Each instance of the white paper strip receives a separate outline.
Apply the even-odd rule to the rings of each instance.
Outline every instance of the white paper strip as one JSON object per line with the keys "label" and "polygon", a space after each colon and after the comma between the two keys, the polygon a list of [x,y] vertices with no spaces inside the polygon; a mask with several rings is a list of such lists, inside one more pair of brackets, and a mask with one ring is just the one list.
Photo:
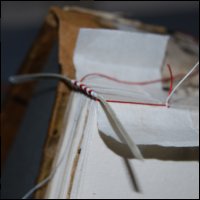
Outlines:
{"label": "white paper strip", "polygon": [[74,63],[76,67],[76,73],[77,79],[82,78],[86,74],[95,72],[99,72],[129,81],[140,81],[152,79],[160,78],[160,68],[162,65],[166,47],[168,39],[168,36],[164,36],[147,33],[138,33],[119,31],[114,30],[92,29],[81,29],[78,38],[77,45],[75,50]]}

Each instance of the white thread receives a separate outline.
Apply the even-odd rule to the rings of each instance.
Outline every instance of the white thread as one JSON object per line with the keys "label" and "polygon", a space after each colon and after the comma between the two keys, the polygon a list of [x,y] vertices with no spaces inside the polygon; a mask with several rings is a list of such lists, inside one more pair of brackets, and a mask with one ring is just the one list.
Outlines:
{"label": "white thread", "polygon": [[[135,158],[143,160],[143,157],[139,149],[135,143],[132,140],[126,131],[110,106],[103,97],[99,95],[95,92],[82,83],[75,80],[71,80],[67,77],[62,75],[54,74],[33,74],[31,75],[27,75],[13,76],[8,79],[13,83],[21,83],[29,81],[34,80],[45,78],[54,78],[59,79],[63,81],[68,85],[70,86],[74,86],[78,89],[79,89],[86,94],[99,100],[109,119],[114,129],[115,131],[116,129],[122,141],[124,141],[128,146],[135,157]],[[53,177],[64,158],[65,154],[63,154],[61,158],[61,159],[56,166],[52,171],[49,176],[39,183],[29,191],[26,193],[22,199],[26,199],[35,192],[35,191],[43,186],[49,182]]]}
{"label": "white thread", "polygon": [[165,103],[167,107],[169,106],[169,102],[175,92],[181,85],[191,74],[195,69],[196,68],[197,68],[199,64],[199,60],[190,71],[184,76],[174,88],[168,97],[167,96],[166,102],[167,103]]}
{"label": "white thread", "polygon": [[91,93],[91,97],[92,96],[95,98],[99,97],[98,96],[96,92],[92,91]]}
{"label": "white thread", "polygon": [[47,184],[50,180],[51,182],[51,180],[55,174],[58,168],[59,168],[63,161],[66,155],[64,152],[63,154],[57,165],[56,164],[55,168],[53,168],[49,176],[47,177],[42,181],[35,186],[26,193],[22,198],[22,199],[26,199],[28,198],[36,191],[40,188]]}
{"label": "white thread", "polygon": [[89,92],[90,90],[87,86],[86,91],[89,95],[90,93]]}

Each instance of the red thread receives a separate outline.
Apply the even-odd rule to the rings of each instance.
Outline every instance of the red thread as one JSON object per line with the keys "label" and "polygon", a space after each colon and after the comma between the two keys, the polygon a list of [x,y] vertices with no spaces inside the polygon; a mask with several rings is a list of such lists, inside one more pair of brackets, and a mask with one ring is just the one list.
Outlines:
{"label": "red thread", "polygon": [[[132,102],[134,101],[130,102],[126,101],[114,100],[105,100],[108,102],[116,103],[131,104],[145,105],[150,106],[166,106],[166,104],[154,103],[137,102]],[[168,93],[169,96],[171,92],[172,92],[173,86],[173,76],[171,68],[172,67],[168,64],[167,66],[170,74],[170,87]],[[142,83],[144,83],[143,81]],[[152,81],[151,82],[152,84]]]}
{"label": "red thread", "polygon": [[[74,85],[76,86],[86,94],[94,98],[92,95],[93,90],[89,88],[84,84],[80,82],[76,81],[74,81]],[[79,86],[78,84],[79,82]]]}
{"label": "red thread", "polygon": [[90,96],[93,90],[91,88],[88,92],[90,94]]}
{"label": "red thread", "polygon": [[170,78],[170,87],[168,93],[168,97],[170,95],[173,89],[173,81],[174,79],[173,74],[171,68],[172,67],[168,64],[167,63],[168,70],[169,68]]}
{"label": "red thread", "polygon": [[82,82],[86,79],[91,76],[97,76],[108,79],[109,80],[110,80],[120,83],[130,85],[145,85],[155,83],[168,81],[170,80],[169,78],[159,79],[147,81],[141,82],[135,82],[120,80],[116,78],[103,74],[99,73],[90,73],[92,74],[88,74],[83,77],[80,81]]}
{"label": "red thread", "polygon": [[[135,82],[120,80],[116,78],[100,73],[91,73],[89,74],[88,74],[83,77],[82,77],[80,81],[82,82],[88,78],[88,77],[97,76],[120,83],[130,85],[145,85],[152,84],[160,82],[166,82],[171,81],[171,74],[170,77],[164,77],[166,78],[152,80],[140,82]],[[185,74],[184,73],[180,73],[178,74],[173,76],[173,80],[181,78],[185,76]],[[198,70],[197,70],[190,76],[193,76],[197,74],[198,74]],[[171,69],[170,66],[171,65],[168,65],[168,69]]]}
{"label": "red thread", "polygon": [[[172,79],[171,78],[171,77],[164,78],[162,79],[158,79],[147,81],[139,82],[135,82],[120,80],[116,78],[109,76],[108,76],[104,74],[98,73],[90,73],[92,74],[88,74],[83,77],[80,81],[82,82],[86,79],[91,76],[97,76],[108,79],[109,80],[110,80],[120,83],[130,85],[145,85],[152,84],[160,82],[166,82]],[[178,78],[183,76],[183,74],[179,74],[175,76],[174,77]]]}
{"label": "red thread", "polygon": [[159,103],[161,104],[158,103],[152,103],[138,102],[130,102],[126,101],[112,100],[105,100],[108,102],[116,103],[131,104],[145,105],[152,106],[163,106],[161,107],[165,106],[164,107],[167,105],[163,104]]}
{"label": "red thread", "polygon": [[80,84],[80,88],[84,91],[86,92],[86,86],[84,84]]}
{"label": "red thread", "polygon": [[[114,77],[109,76],[101,73],[91,73],[86,75],[80,80],[81,82],[88,78],[88,77],[95,76],[101,77],[113,81],[123,84],[132,85],[141,85],[141,86],[145,85],[152,84],[160,82],[166,82],[170,81],[170,85],[168,93],[168,95],[170,95],[173,89],[173,83],[175,79],[177,79],[181,78],[185,76],[185,74],[181,73],[178,74],[174,76],[173,75],[171,67],[168,63],[167,65],[169,72],[170,76],[165,78],[152,80],[140,82],[135,82],[120,80]],[[166,106],[165,104],[159,103],[154,103],[136,102],[132,102],[116,100],[107,100],[105,101],[115,103],[132,104],[144,105],[151,106]],[[191,75],[192,76],[193,76],[197,74],[198,70]]]}

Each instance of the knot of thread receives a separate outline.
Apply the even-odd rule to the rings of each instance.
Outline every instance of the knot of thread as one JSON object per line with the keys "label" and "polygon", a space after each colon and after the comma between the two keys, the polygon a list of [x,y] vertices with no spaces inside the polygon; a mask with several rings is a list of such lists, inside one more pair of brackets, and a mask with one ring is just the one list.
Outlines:
{"label": "knot of thread", "polygon": [[71,80],[73,86],[77,89],[81,91],[85,94],[95,99],[97,99],[97,93],[93,90],[81,82],[80,82],[76,80]]}

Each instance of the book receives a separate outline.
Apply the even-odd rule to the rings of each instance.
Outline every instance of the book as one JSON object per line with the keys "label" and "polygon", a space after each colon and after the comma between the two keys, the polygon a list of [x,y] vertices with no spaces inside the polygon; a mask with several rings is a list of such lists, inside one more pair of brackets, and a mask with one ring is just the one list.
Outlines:
{"label": "book", "polygon": [[[199,192],[199,165],[198,158],[199,134],[198,87],[188,92],[187,85],[179,89],[170,102],[170,108],[164,105],[169,92],[164,90],[162,81],[151,84],[137,84],[155,80],[162,80],[162,72],[166,63],[165,57],[169,36],[149,33],[133,32],[99,29],[80,29],[73,58],[76,71],[76,80],[82,80],[88,86],[101,95],[107,100],[131,138],[138,146],[144,157],[143,161],[134,158],[127,145],[118,136],[100,103],[84,95],[80,92],[72,92],[64,118],[63,134],[60,139],[59,148],[53,165],[54,175],[49,183],[44,198],[56,198],[60,199],[67,198],[87,198],[91,199],[108,198],[198,198]],[[117,80],[123,80],[128,83],[132,82],[136,84],[128,84],[113,80],[107,77],[113,77]],[[102,74],[107,75],[102,78]]]}

